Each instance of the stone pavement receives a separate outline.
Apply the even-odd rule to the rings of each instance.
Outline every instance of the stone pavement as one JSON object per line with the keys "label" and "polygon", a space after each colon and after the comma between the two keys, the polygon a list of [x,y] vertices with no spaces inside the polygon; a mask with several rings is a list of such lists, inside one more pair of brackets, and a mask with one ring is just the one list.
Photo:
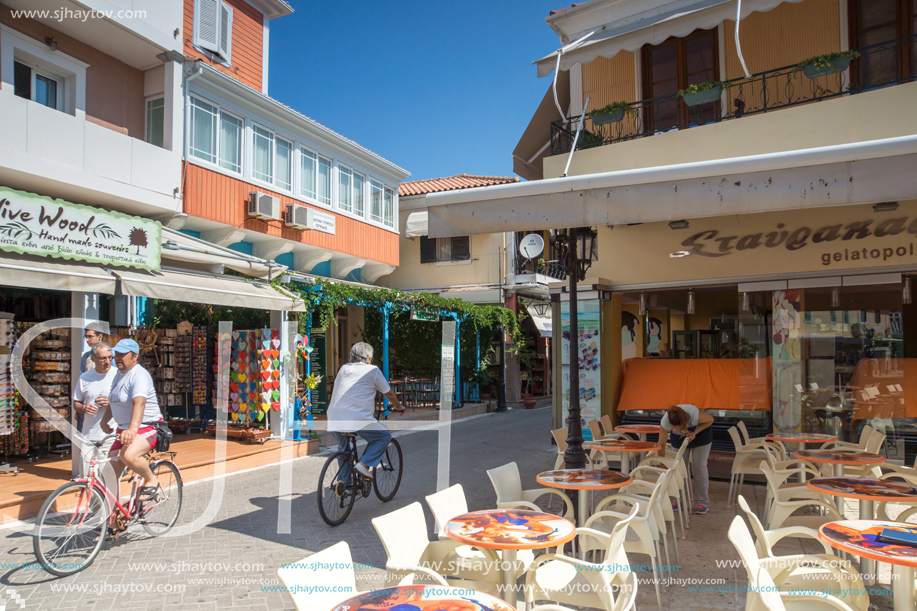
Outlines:
{"label": "stone pavement", "polygon": [[[364,590],[381,585],[386,554],[369,520],[419,500],[423,507],[431,534],[434,521],[422,497],[436,490],[437,432],[400,433],[405,462],[404,478],[395,499],[383,505],[374,495],[357,501],[348,521],[336,528],[327,527],[318,515],[315,495],[316,481],[326,456],[313,456],[293,461],[292,533],[278,534],[278,501],[281,466],[276,465],[186,486],[180,524],[188,524],[204,513],[214,489],[224,488],[222,505],[203,529],[181,537],[151,538],[134,526],[126,537],[105,545],[93,564],[77,575],[59,579],[27,564],[34,561],[30,531],[0,530],[0,606],[9,610],[66,609],[97,610],[129,608],[133,611],[160,610],[293,609],[291,599],[280,590],[276,570],[283,564],[298,561],[343,539],[350,543],[354,562],[372,566],[358,570],[358,589]],[[464,485],[470,510],[492,508],[496,498],[485,471],[513,460],[519,465],[524,487],[534,487],[535,474],[553,467],[557,449],[550,444],[551,412],[547,408],[481,416],[455,423],[452,430],[452,481]],[[712,507],[708,516],[694,516],[687,540],[679,540],[681,561],[675,578],[712,579],[732,587],[746,585],[743,568],[718,568],[715,560],[738,558],[724,534],[736,511],[723,505],[729,482],[711,482]],[[744,608],[744,594],[721,592],[689,592],[687,585],[670,585],[663,597],[663,608],[710,610]],[[652,584],[640,585],[639,608],[651,609],[657,606]],[[761,486],[745,486],[744,494],[759,510],[765,493]],[[781,553],[800,553],[802,549],[797,542],[783,545]],[[648,558],[632,554],[631,563],[649,563]]]}

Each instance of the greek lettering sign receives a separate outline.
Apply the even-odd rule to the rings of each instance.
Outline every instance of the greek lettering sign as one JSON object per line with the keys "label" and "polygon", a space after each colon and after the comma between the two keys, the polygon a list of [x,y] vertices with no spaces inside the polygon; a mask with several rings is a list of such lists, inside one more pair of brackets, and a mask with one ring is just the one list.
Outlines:
{"label": "greek lettering sign", "polygon": [[334,235],[336,231],[336,217],[332,214],[327,213],[316,210],[312,210],[312,228],[318,231]]}
{"label": "greek lettering sign", "polygon": [[440,318],[439,312],[435,310],[417,308],[411,307],[411,320],[439,322]]}
{"label": "greek lettering sign", "polygon": [[155,271],[160,269],[161,243],[161,224],[155,221],[68,202],[0,186],[0,250],[16,253],[86,261],[97,264],[136,268]]}

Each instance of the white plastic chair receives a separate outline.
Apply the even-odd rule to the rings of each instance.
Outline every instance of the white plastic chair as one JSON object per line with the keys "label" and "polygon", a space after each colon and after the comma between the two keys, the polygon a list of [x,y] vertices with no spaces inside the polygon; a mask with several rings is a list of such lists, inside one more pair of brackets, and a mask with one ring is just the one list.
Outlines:
{"label": "white plastic chair", "polygon": [[[912,504],[912,506],[904,510],[893,519],[889,517],[887,510],[888,502],[880,502],[876,504],[876,512],[877,520],[882,520],[902,522],[907,522],[910,517],[917,516],[917,504]],[[879,479],[896,479],[912,485],[917,485],[917,473],[912,474],[901,472],[893,472],[882,475]]]}
{"label": "white plastic chair", "polygon": [[[679,491],[679,512],[681,519],[683,535],[682,539],[686,538],[685,528],[690,527],[690,513],[688,509],[692,504],[693,495],[691,478],[688,473],[688,469],[683,457],[687,450],[688,444],[684,443],[674,454],[674,458],[669,456],[663,457],[659,456],[658,452],[651,453],[639,463],[637,468],[644,467],[651,469],[661,469],[668,470],[675,469],[675,474],[672,478]],[[656,480],[647,470],[643,470],[640,477],[652,481]]]}
{"label": "white plastic chair", "polygon": [[522,489],[521,479],[516,462],[511,462],[504,465],[487,471],[497,496],[497,508],[504,509],[519,508],[537,511],[545,511],[534,503],[541,495],[550,494],[558,496],[565,503],[565,511],[561,516],[571,521],[575,520],[573,510],[573,506],[568,496],[559,490],[545,487],[526,490]]}
{"label": "white plastic chair", "polygon": [[[566,439],[567,437],[568,431],[567,427],[562,427],[551,431],[558,449],[558,453],[555,461],[554,470],[565,469],[565,453],[568,446]],[[587,468],[593,468],[592,464],[591,455],[595,450],[586,455],[586,464]]]}
{"label": "white plastic chair", "polygon": [[590,537],[604,548],[604,557],[600,565],[564,555],[559,551],[539,556],[535,565],[526,575],[525,595],[527,608],[536,600],[560,601],[577,606],[615,610],[632,608],[619,600],[622,596],[615,596],[614,591],[620,588],[621,593],[630,588],[623,586],[632,584],[631,601],[636,595],[636,575],[630,571],[621,571],[617,567],[629,567],[628,561],[622,547],[629,524],[639,511],[635,505],[628,516],[615,524],[610,533],[584,528],[577,528],[577,537]]}
{"label": "white plastic chair", "polygon": [[743,443],[738,428],[734,426],[727,430],[734,444],[735,454],[731,470],[730,486],[727,499],[727,507],[731,506],[735,495],[741,494],[745,474],[760,474],[758,466],[762,458],[766,458],[765,450],[757,445],[751,446]]}
{"label": "white plastic chair", "polygon": [[[675,511],[670,500],[678,500],[680,496],[676,481],[678,469],[674,467],[669,470],[665,489],[657,506],[662,519],[662,524],[665,528],[664,536],[671,529],[672,538],[676,560],[676,564],[680,564],[680,560],[675,523]],[[626,494],[640,498],[648,501],[656,486],[655,482],[643,479],[643,475],[656,475],[654,479],[658,481],[659,468],[645,467],[639,467],[631,473],[633,480],[632,484],[626,487]],[[650,470],[655,471],[650,474]],[[684,535],[684,523],[683,528]]]}
{"label": "white plastic chair", "polygon": [[[448,585],[440,570],[448,566],[451,576],[474,582],[477,589],[492,590],[500,580],[500,571],[493,565],[483,565],[474,562],[469,567],[454,551],[460,544],[454,541],[429,542],[426,533],[426,524],[422,508],[417,501],[403,508],[372,519],[372,523],[383,545],[387,555],[386,568],[388,572],[386,587],[414,584],[415,575],[421,576],[421,583],[433,583],[441,585]],[[493,569],[486,573],[481,570],[487,568]]]}
{"label": "white plastic chair", "polygon": [[295,608],[299,611],[310,611],[314,609],[332,609],[339,603],[358,595],[353,567],[352,557],[348,543],[343,541],[330,547],[315,553],[295,563],[278,569],[278,576],[292,599]]}
{"label": "white plastic chair", "polygon": [[[759,466],[767,481],[768,495],[765,505],[765,521],[767,529],[774,529],[782,526],[786,519],[800,509],[807,507],[815,506],[827,510],[829,516],[814,516],[810,518],[803,518],[808,522],[813,522],[820,526],[829,521],[846,519],[838,511],[834,505],[826,500],[825,496],[809,489],[803,484],[805,491],[797,484],[791,484],[782,491],[780,487],[781,483],[766,461],[762,461]],[[794,470],[789,470],[787,477]],[[804,519],[797,516],[797,519]]]}
{"label": "white plastic chair", "polygon": [[860,433],[859,440],[855,442],[833,441],[824,443],[820,447],[820,449],[849,449],[864,450],[871,433],[876,430],[871,425],[865,425]]}
{"label": "white plastic chair", "polygon": [[[624,583],[618,587],[618,591],[615,597],[615,604],[611,607],[605,607],[606,611],[632,611],[635,607],[638,582],[637,577],[635,573],[628,573]],[[571,611],[569,607],[553,604],[544,604],[530,609],[530,611]]]}

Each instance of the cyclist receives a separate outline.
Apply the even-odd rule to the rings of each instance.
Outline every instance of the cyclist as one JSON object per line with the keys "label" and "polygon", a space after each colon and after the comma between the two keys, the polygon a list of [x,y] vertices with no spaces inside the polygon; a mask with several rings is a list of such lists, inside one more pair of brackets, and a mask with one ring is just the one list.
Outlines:
{"label": "cyclist", "polygon": [[[334,381],[334,388],[327,412],[328,430],[332,432],[337,440],[341,451],[348,451],[348,439],[343,433],[353,433],[368,442],[363,456],[356,466],[356,470],[365,477],[372,478],[371,469],[378,465],[391,439],[391,435],[374,417],[376,391],[381,392],[393,405],[393,411],[401,413],[405,411],[397,396],[391,389],[381,370],[372,364],[373,348],[368,343],[360,342],[351,347],[351,361],[340,368]],[[345,481],[349,474],[341,472]]]}
{"label": "cyclist", "polygon": [[[102,442],[106,436],[102,429],[101,420],[106,411],[102,406],[110,391],[117,369],[112,367],[112,356],[110,346],[102,341],[94,344],[90,352],[93,367],[81,374],[73,393],[73,405],[75,412],[84,417],[80,431],[90,442]],[[91,452],[81,453],[81,477],[88,477],[92,456]],[[113,437],[100,446],[102,453],[107,455],[114,441]],[[112,478],[108,478],[110,467],[105,465],[106,485],[113,484]]]}
{"label": "cyclist", "polygon": [[141,495],[141,500],[156,500],[160,493],[158,480],[144,457],[156,444],[156,428],[151,426],[162,419],[157,397],[152,378],[148,371],[138,363],[140,350],[136,340],[122,339],[114,348],[115,363],[118,369],[106,404],[107,410],[102,426],[106,433],[112,432],[106,421],[112,416],[116,422],[118,438],[112,446],[111,451],[120,450],[119,460],[112,463],[116,473],[121,473],[123,463],[145,480]]}

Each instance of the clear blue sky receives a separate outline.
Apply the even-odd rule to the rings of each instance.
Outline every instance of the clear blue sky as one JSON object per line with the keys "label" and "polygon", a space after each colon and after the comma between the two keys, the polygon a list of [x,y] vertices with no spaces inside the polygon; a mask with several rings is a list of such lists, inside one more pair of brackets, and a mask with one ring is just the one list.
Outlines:
{"label": "clear blue sky", "polygon": [[550,11],[571,4],[562,0],[446,0],[408,1],[371,0],[322,2],[291,0],[296,13],[271,22],[269,94],[315,120],[411,172],[409,181],[464,173],[513,177],[511,153],[551,82],[549,78],[538,79],[532,61],[554,51],[560,44],[557,36],[544,21]]}

